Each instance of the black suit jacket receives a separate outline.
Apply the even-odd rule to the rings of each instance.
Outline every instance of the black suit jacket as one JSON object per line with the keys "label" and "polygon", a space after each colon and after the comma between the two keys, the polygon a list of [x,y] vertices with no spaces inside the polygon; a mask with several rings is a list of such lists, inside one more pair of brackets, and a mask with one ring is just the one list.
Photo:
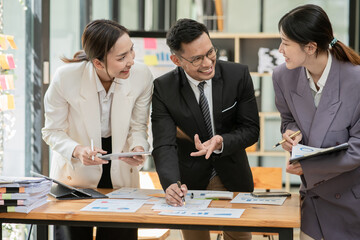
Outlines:
{"label": "black suit jacket", "polygon": [[217,61],[215,69],[215,75],[212,80],[213,114],[215,133],[223,137],[224,148],[221,154],[212,154],[211,158],[207,160],[203,157],[191,157],[190,153],[196,151],[193,140],[194,134],[199,134],[200,140],[205,142],[208,138],[202,113],[191,87],[182,68],[178,68],[154,80],[154,92],[152,102],[152,108],[153,154],[157,172],[164,190],[170,185],[180,180],[190,189],[206,190],[213,166],[225,187],[230,191],[239,191],[246,192],[253,191],[253,180],[246,153],[245,148],[253,144],[258,140],[259,132],[259,119],[252,81],[247,66],[229,62]]}

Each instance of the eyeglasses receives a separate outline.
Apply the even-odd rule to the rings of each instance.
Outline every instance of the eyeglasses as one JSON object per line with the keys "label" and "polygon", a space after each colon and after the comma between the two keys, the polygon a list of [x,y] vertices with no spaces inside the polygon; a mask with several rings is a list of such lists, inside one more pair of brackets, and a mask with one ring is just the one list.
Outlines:
{"label": "eyeglasses", "polygon": [[189,60],[185,58],[180,55],[178,55],[178,56],[192,64],[195,67],[197,67],[201,65],[203,61],[205,56],[211,60],[213,60],[217,57],[216,56],[218,50],[214,47],[213,47],[205,54],[207,55],[201,55],[193,57],[191,60]]}

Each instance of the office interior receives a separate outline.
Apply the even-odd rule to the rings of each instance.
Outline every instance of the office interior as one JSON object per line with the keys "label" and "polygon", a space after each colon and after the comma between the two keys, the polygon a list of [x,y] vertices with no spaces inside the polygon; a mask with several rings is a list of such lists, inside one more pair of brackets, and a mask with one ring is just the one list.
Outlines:
{"label": "office interior", "polygon": [[[205,23],[214,37],[214,45],[221,49],[222,44],[229,40],[217,37],[223,35],[230,37],[237,34],[244,35],[253,35],[261,39],[258,34],[269,34],[278,38],[277,23],[281,16],[296,6],[310,3],[320,5],[329,15],[336,37],[359,52],[359,0],[315,0],[311,1],[301,0],[215,0],[60,0],[1,0],[1,33],[14,36],[18,49],[1,50],[13,55],[16,67],[12,70],[14,77],[14,90],[3,91],[3,94],[14,94],[15,109],[1,112],[2,124],[0,154],[0,175],[29,176],[31,171],[49,175],[51,150],[42,140],[41,131],[44,123],[43,108],[43,97],[55,71],[62,64],[61,57],[70,57],[81,48],[81,35],[85,25],[91,20],[104,18],[115,20],[129,29],[132,37],[164,38],[166,31],[177,18],[191,18]],[[260,112],[273,113],[264,116],[263,134],[254,152],[249,153],[250,166],[283,167],[283,182],[296,187],[301,182],[297,176],[289,176],[284,172],[287,156],[280,147],[273,151],[272,147],[280,138],[280,120],[275,105],[271,78],[271,74],[262,75],[252,74]],[[247,64],[247,60],[257,55],[257,50],[239,59],[242,64]],[[155,170],[151,160],[144,166],[144,170]],[[229,60],[234,60],[232,49],[227,52]],[[270,47],[276,50],[279,39]],[[135,43],[135,52],[143,46]],[[260,149],[271,154],[257,154]],[[221,11],[215,6],[220,3]]]}
{"label": "office interior", "polygon": [[[70,57],[81,48],[81,34],[86,24],[92,20],[105,18],[115,20],[129,29],[132,37],[164,38],[166,32],[175,20],[181,18],[191,18],[205,23],[221,48],[222,36],[248,35],[269,34],[278,38],[277,22],[286,12],[297,6],[310,3],[319,5],[327,12],[333,25],[335,37],[359,52],[359,15],[360,5],[359,0],[217,0],[0,0],[0,34],[13,35],[18,49],[1,50],[2,53],[12,54],[17,68],[11,70],[14,77],[14,90],[1,90],[1,94],[13,94],[15,107],[11,110],[1,111],[0,150],[0,175],[13,176],[31,176],[31,171],[49,175],[51,150],[42,140],[41,132],[44,122],[43,98],[55,70],[62,65],[61,56]],[[272,146],[280,140],[280,120],[275,105],[271,74],[261,75],[253,74],[253,78],[260,112],[271,113],[264,117],[263,139],[257,144],[256,149],[249,152],[250,166],[279,167],[283,168],[283,183],[295,189],[299,186],[300,180],[298,176],[290,176],[285,173],[286,160],[288,157],[281,148],[273,150]],[[148,171],[155,171],[151,158],[143,169]],[[227,53],[228,60],[234,60],[234,53],[229,49]],[[276,152],[272,154],[258,154],[260,147],[266,152]],[[247,56],[240,57],[240,63],[247,64]],[[143,46],[135,44],[135,51]],[[254,51],[252,55],[256,56],[258,52]]]}

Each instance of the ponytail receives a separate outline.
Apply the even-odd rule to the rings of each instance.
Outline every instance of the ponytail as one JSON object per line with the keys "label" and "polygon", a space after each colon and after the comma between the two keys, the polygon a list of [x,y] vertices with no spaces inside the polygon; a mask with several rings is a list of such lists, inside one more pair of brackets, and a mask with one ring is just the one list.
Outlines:
{"label": "ponytail", "polygon": [[65,63],[72,63],[76,62],[89,61],[89,60],[84,50],[79,50],[81,51],[76,52],[73,57],[72,59],[67,58],[65,57],[61,57],[61,60]]}
{"label": "ponytail", "polygon": [[330,52],[337,60],[345,62],[350,62],[354,65],[360,65],[360,56],[352,49],[344,44],[340,41],[337,41],[335,44],[334,43],[330,49]]}

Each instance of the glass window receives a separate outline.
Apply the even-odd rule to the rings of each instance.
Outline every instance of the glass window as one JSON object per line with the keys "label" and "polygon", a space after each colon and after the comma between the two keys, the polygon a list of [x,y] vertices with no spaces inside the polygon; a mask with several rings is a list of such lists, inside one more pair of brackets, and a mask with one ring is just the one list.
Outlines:
{"label": "glass window", "polygon": [[13,54],[13,56],[16,67],[11,73],[14,77],[14,82],[15,90],[9,92],[14,95],[15,108],[16,109],[2,112],[5,118],[5,127],[3,127],[3,131],[14,134],[11,138],[5,141],[4,150],[4,157],[3,170],[1,174],[11,176],[25,176],[25,95],[25,58],[26,54],[25,41],[25,7],[18,1],[3,1],[3,27],[3,33],[7,35],[13,35],[18,49],[14,50],[9,48],[1,52],[5,54]]}
{"label": "glass window", "polygon": [[56,0],[52,0],[50,3],[50,75],[50,79],[52,79],[52,76],[56,70],[60,66],[64,63],[59,59],[64,56],[68,58],[73,57],[74,53],[81,49],[81,37],[82,31],[80,28],[80,0],[64,0],[60,1]]}

